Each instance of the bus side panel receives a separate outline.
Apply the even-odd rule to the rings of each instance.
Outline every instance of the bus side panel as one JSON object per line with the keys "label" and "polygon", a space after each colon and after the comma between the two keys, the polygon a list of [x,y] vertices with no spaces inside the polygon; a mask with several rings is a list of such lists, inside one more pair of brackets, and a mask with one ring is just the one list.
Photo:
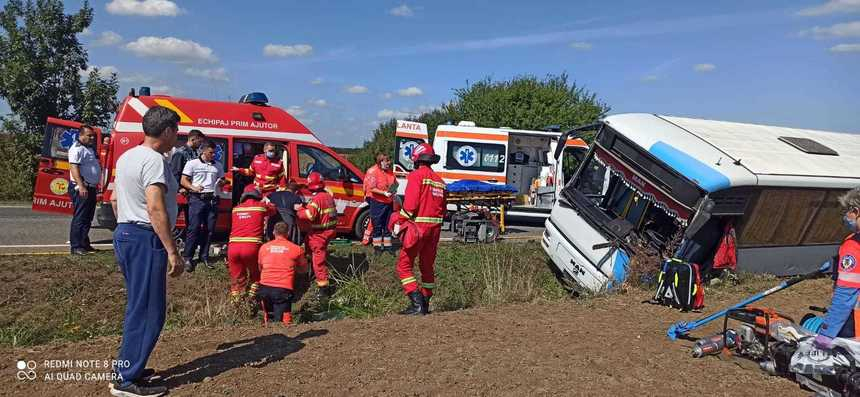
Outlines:
{"label": "bus side panel", "polygon": [[764,247],[750,248],[739,248],[737,253],[738,261],[737,270],[758,273],[767,273],[779,276],[788,276],[809,273],[819,268],[823,262],[837,253],[839,245],[809,245],[803,246]]}

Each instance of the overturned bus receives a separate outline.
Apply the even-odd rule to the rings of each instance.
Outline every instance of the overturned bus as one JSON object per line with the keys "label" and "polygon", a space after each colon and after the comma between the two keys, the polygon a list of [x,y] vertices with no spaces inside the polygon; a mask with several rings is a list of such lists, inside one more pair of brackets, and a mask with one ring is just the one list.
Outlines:
{"label": "overturned bus", "polygon": [[[647,250],[671,257],[680,241],[693,242],[695,247],[684,259],[707,268],[724,233],[730,229],[736,236],[738,270],[788,275],[812,271],[833,254],[846,234],[840,221],[842,213],[837,198],[847,190],[860,185],[857,161],[860,156],[860,135],[644,114],[621,114],[607,117],[594,127],[598,132],[593,145],[574,177],[566,184],[547,221],[541,244],[561,276],[568,277],[587,289],[596,290],[617,285],[626,279],[631,257]],[[653,264],[655,272],[659,266],[659,257]]]}

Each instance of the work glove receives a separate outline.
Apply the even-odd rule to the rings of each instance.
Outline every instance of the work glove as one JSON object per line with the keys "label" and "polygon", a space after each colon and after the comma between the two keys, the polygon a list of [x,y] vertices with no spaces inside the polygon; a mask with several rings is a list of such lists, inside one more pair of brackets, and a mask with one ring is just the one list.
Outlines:
{"label": "work glove", "polygon": [[832,349],[833,345],[833,338],[823,335],[819,334],[814,339],[813,343],[818,349],[828,350]]}

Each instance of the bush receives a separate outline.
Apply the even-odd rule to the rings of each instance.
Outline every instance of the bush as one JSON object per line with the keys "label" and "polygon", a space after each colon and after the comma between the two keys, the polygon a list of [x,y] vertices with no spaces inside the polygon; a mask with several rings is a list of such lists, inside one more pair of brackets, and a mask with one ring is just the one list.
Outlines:
{"label": "bush", "polygon": [[41,142],[38,134],[15,132],[0,133],[0,167],[3,171],[0,175],[0,200],[31,200],[34,186],[36,169],[38,162],[38,153]]}

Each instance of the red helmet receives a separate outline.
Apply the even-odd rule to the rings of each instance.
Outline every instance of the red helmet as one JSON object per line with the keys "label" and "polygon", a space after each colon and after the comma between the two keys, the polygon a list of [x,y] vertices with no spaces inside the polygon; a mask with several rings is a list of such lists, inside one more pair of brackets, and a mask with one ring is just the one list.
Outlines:
{"label": "red helmet", "polygon": [[253,183],[248,185],[246,185],[240,198],[240,203],[248,198],[262,199],[262,197],[260,192]]}
{"label": "red helmet", "polygon": [[414,147],[411,157],[411,161],[416,162],[420,161],[432,164],[437,163],[441,158],[435,154],[432,146],[428,143],[423,143]]}
{"label": "red helmet", "polygon": [[324,180],[322,176],[319,172],[314,171],[308,175],[307,180],[308,189],[312,191],[322,191],[325,187]]}

